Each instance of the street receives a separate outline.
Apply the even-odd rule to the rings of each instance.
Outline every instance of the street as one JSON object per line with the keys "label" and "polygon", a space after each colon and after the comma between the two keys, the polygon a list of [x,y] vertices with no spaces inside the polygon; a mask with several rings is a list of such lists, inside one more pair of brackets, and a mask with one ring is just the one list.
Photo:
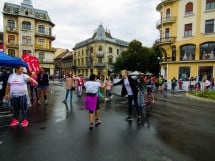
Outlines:
{"label": "street", "polygon": [[0,117],[0,161],[87,161],[214,161],[215,143],[215,107],[213,103],[209,103],[201,102],[187,98],[184,93],[179,93],[164,99],[161,94],[156,94],[156,103],[152,118],[151,116],[143,125],[138,126],[135,120],[130,124],[123,119],[127,116],[127,99],[115,95],[111,102],[105,103],[101,103],[101,118],[102,124],[91,131],[88,128],[88,112],[83,109],[83,100],[74,95],[73,104],[63,104],[62,101],[64,99],[65,91],[63,86],[51,85],[49,91],[49,106],[42,105],[38,106],[34,105],[29,111],[29,121],[30,125],[28,128],[14,127],[4,126],[9,124],[11,117]]}

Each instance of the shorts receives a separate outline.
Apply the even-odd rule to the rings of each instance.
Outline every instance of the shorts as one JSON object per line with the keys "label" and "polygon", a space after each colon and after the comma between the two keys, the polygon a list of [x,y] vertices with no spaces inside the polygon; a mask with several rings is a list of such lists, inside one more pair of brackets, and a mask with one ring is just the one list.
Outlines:
{"label": "shorts", "polygon": [[37,88],[44,89],[48,88],[46,87],[48,86],[38,85]]}

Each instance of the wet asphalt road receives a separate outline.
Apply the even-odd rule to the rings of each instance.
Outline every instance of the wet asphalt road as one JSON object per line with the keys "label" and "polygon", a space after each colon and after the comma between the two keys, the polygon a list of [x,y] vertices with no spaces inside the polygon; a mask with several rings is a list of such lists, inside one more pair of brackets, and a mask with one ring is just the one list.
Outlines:
{"label": "wet asphalt road", "polygon": [[176,94],[166,99],[159,95],[156,96],[156,107],[151,118],[141,126],[137,126],[135,120],[131,123],[124,121],[127,111],[126,99],[115,96],[112,102],[101,104],[101,118],[102,122],[101,126],[95,128],[90,132],[88,128],[88,115],[87,111],[83,110],[83,100],[79,100],[75,95],[73,105],[60,103],[64,97],[64,88],[61,86],[52,86],[49,92],[49,106],[45,107],[42,105],[38,107],[36,105],[31,108],[29,112],[30,126],[27,128],[12,128],[5,126],[11,120],[8,118],[0,120],[0,161],[97,161],[215,161],[215,106],[211,103],[204,103],[188,99],[182,94]]}

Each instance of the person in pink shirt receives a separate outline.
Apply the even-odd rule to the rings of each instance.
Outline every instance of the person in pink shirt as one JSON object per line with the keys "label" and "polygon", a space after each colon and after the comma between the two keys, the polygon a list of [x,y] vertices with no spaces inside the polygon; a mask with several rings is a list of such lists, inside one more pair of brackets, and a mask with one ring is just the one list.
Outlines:
{"label": "person in pink shirt", "polygon": [[83,93],[84,81],[83,76],[81,75],[79,75],[79,77],[77,81],[77,87],[78,97],[81,97]]}
{"label": "person in pink shirt", "polygon": [[[30,82],[30,92],[31,100],[33,103],[34,97],[34,92],[35,90],[35,95],[38,102],[38,95],[37,86],[34,82]],[[37,76],[35,72],[32,72],[31,74],[31,78],[36,81],[37,80]]]}
{"label": "person in pink shirt", "polygon": [[111,90],[113,85],[111,79],[111,78],[109,75],[106,81],[105,79],[106,93],[106,99],[104,100],[108,101],[109,99],[109,95],[112,100],[113,96],[111,93]]}

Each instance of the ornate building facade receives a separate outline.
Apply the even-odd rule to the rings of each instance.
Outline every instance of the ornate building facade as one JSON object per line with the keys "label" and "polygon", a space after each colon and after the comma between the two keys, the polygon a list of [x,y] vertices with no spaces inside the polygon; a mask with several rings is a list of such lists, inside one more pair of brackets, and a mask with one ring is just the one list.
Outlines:
{"label": "ornate building facade", "polygon": [[160,32],[160,38],[154,43],[159,46],[163,54],[163,59],[161,63],[161,73],[169,80],[175,77],[184,80],[190,77],[195,77],[200,74],[204,78],[211,78],[215,76],[215,10],[215,0],[163,0],[158,4],[156,9],[160,12],[161,18],[157,23],[157,28]]}
{"label": "ornate building facade", "polygon": [[73,68],[76,74],[81,74],[85,76],[89,76],[91,72],[98,74],[102,73],[103,74],[108,75],[108,72],[111,72],[113,69],[112,65],[116,60],[117,56],[123,51],[127,49],[129,43],[126,41],[121,40],[113,37],[112,36],[110,32],[104,29],[103,25],[99,25],[99,26],[91,38],[88,39],[83,41],[76,44],[73,50],[74,50],[73,64],[74,66]]}
{"label": "ornate building facade", "polygon": [[55,25],[51,20],[49,16],[47,11],[33,8],[31,0],[24,0],[20,5],[9,3],[4,3],[3,13],[4,35],[4,43],[5,51],[8,55],[17,57],[21,57],[23,53],[27,53],[37,57],[40,61],[41,67],[43,67],[52,75],[54,71],[54,56],[55,50],[52,46],[52,41],[55,40],[55,36],[52,35],[52,29]]}

